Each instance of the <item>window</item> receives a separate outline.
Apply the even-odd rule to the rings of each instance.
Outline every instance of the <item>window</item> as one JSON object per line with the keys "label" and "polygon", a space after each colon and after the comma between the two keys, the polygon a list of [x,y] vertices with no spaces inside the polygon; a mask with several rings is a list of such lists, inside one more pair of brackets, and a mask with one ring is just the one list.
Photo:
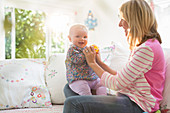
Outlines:
{"label": "window", "polygon": [[67,31],[66,30],[67,25],[68,27],[69,17],[65,15],[59,15],[51,16],[41,11],[37,11],[29,10],[22,9],[9,7],[5,7],[5,19],[4,23],[5,27],[5,55],[6,59],[17,58],[45,58],[51,55],[59,53],[64,53],[66,48],[67,48],[67,41],[65,40]]}
{"label": "window", "polygon": [[61,14],[55,13],[57,14],[48,15],[47,24],[46,22],[47,26],[45,27],[47,27],[49,35],[48,38],[49,36],[49,43],[48,43],[50,47],[49,46],[50,51],[49,49],[50,52],[49,55],[53,55],[59,53],[65,53],[67,48],[67,39],[66,41],[68,28],[69,20],[69,16]]}
{"label": "window", "polygon": [[4,23],[5,33],[5,58],[7,59],[11,59],[12,55],[11,54],[11,47],[12,49],[11,44],[11,37],[12,27],[11,12],[12,9],[8,7],[6,7],[5,10],[5,19]]}
{"label": "window", "polygon": [[26,10],[22,9],[12,8],[5,8],[5,20],[6,24],[4,25],[8,27],[5,30],[5,37],[6,41],[5,46],[6,59],[15,58],[45,58],[45,33],[44,28],[45,18],[45,14],[42,12]]}

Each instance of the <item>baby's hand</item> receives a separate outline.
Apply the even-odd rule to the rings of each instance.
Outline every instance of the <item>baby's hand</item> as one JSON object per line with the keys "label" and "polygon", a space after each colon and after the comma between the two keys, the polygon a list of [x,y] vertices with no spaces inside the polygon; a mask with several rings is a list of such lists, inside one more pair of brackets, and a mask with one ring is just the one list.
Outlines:
{"label": "baby's hand", "polygon": [[90,45],[93,46],[97,54],[99,51],[99,49],[96,45],[92,44],[94,45]]}

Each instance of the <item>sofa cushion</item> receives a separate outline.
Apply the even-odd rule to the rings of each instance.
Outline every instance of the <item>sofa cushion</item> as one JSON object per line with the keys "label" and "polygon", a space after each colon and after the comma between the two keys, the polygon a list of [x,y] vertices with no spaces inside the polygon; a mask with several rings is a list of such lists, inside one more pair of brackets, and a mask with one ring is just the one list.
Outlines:
{"label": "sofa cushion", "polygon": [[121,70],[124,65],[125,67],[126,62],[127,63],[129,56],[130,52],[128,48],[123,47],[123,45],[117,43],[113,43],[113,44],[109,46],[103,47],[100,49],[101,60],[106,64],[113,69],[117,71]]}
{"label": "sofa cushion", "polygon": [[111,60],[110,67],[115,70],[118,71],[122,70],[122,69],[126,64],[128,61],[128,57],[129,59],[130,52],[128,48],[123,47],[123,45],[119,44],[115,44],[114,47],[115,45],[115,49],[113,54],[111,58]]}
{"label": "sofa cushion", "polygon": [[46,83],[48,88],[50,92],[52,103],[57,104],[63,104],[65,99],[65,98],[64,94],[63,89],[66,83],[67,83],[66,78],[65,61],[66,55],[64,54],[56,54],[58,55],[54,55],[50,56],[48,61],[45,73],[46,77]]}
{"label": "sofa cushion", "polygon": [[13,60],[6,60],[0,61],[0,93],[0,109],[17,108],[30,107],[51,107],[51,102],[49,92],[45,84],[44,73],[44,61],[46,60],[24,59],[15,59]]}

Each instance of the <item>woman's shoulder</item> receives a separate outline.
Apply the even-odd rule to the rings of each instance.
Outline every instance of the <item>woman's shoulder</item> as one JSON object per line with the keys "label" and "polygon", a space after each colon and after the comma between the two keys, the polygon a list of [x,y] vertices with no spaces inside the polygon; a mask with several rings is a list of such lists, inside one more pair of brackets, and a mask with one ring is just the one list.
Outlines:
{"label": "woman's shoulder", "polygon": [[145,46],[149,47],[153,49],[157,49],[162,48],[161,45],[158,40],[154,38],[155,39],[148,39],[144,44],[143,42],[143,46]]}
{"label": "woman's shoulder", "polygon": [[135,49],[135,51],[147,51],[145,50],[150,51],[152,52],[152,50],[150,46],[148,46],[147,42],[146,42],[142,44]]}
{"label": "woman's shoulder", "polygon": [[139,49],[147,49],[152,51],[156,49],[162,49],[162,48],[158,40],[156,39],[149,39],[146,41],[138,47],[136,48]]}
{"label": "woman's shoulder", "polygon": [[159,56],[163,56],[163,50],[161,46],[161,45],[158,40],[154,39],[150,39],[148,40],[139,46],[136,50],[136,52],[139,51],[150,55],[151,56],[156,56],[154,57]]}
{"label": "woman's shoulder", "polygon": [[144,43],[139,46],[135,48],[134,53],[134,54],[138,54],[139,56],[143,55],[141,56],[150,55],[148,56],[152,57],[154,56],[154,52],[152,48],[146,44],[148,43],[146,42]]}

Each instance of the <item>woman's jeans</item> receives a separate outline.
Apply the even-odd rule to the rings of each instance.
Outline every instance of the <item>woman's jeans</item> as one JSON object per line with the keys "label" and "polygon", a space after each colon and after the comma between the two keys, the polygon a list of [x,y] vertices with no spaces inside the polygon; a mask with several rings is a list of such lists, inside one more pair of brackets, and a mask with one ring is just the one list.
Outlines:
{"label": "woman's jeans", "polygon": [[137,104],[130,100],[131,99],[127,96],[119,93],[118,95],[104,96],[98,95],[94,95],[80,96],[72,91],[69,87],[67,83],[64,88],[64,93],[66,97],[66,99],[64,105],[64,109],[63,113],[142,113],[144,112]]}

